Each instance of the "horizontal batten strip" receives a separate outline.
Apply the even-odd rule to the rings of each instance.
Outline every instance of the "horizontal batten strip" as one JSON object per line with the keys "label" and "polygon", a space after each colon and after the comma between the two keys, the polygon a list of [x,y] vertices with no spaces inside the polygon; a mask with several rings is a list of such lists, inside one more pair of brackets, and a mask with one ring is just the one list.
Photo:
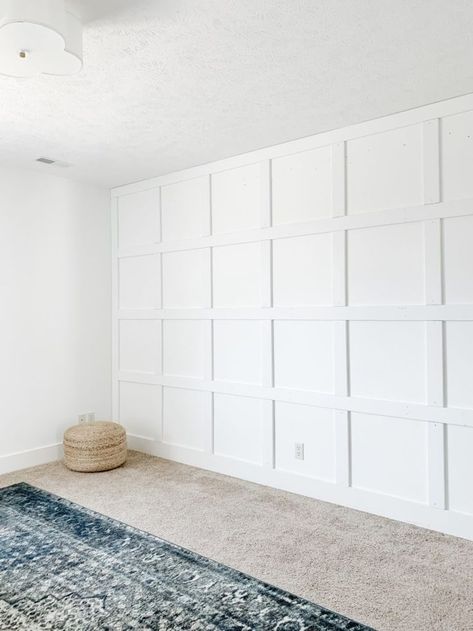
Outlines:
{"label": "horizontal batten strip", "polygon": [[414,403],[367,399],[308,391],[265,387],[257,385],[196,379],[172,376],[149,375],[140,373],[120,372],[117,378],[121,381],[210,392],[293,403],[318,407],[392,417],[397,417],[415,421],[423,421],[473,427],[473,410],[454,408],[446,408]]}
{"label": "horizontal batten strip", "polygon": [[122,320],[227,320],[296,320],[344,321],[473,321],[473,304],[471,305],[423,305],[401,306],[358,306],[277,308],[234,308],[208,309],[192,308],[186,309],[120,310],[117,317]]}
{"label": "horizontal batten strip", "polygon": [[198,238],[142,245],[119,250],[117,255],[121,258],[187,250],[255,242],[283,238],[350,230],[412,222],[425,221],[473,214],[472,200],[457,200],[435,204],[404,207],[388,210],[311,221],[256,229],[238,233],[231,233]]}

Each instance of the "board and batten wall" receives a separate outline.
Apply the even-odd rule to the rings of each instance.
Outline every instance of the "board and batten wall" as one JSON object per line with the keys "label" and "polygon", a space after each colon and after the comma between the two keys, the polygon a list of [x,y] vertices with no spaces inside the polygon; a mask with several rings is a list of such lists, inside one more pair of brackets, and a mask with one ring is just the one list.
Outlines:
{"label": "board and batten wall", "polygon": [[[466,96],[112,190],[114,305],[113,312],[114,350],[113,399],[114,417],[126,425],[133,447],[167,458],[461,536],[473,539],[473,96]],[[304,460],[295,459],[295,443],[304,443]]]}

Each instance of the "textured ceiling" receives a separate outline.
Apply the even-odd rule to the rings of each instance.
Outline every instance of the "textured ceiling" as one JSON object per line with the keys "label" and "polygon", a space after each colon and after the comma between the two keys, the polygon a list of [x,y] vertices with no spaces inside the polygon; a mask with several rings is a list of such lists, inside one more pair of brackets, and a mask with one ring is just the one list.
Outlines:
{"label": "textured ceiling", "polygon": [[[0,76],[0,163],[39,169],[108,186],[119,185],[418,106],[473,91],[473,2],[464,0],[83,0],[85,66],[81,74],[70,78],[44,77],[21,81]],[[34,159],[43,155],[73,164],[67,169],[34,164]]]}

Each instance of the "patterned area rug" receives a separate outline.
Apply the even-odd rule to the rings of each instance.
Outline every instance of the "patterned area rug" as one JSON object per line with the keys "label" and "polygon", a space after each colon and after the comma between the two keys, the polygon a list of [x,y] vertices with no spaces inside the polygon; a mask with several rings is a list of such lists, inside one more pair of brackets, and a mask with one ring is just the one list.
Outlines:
{"label": "patterned area rug", "polygon": [[110,631],[152,630],[227,631],[370,631],[367,627],[199,555],[23,483],[0,490],[0,630],[5,631],[23,630]]}

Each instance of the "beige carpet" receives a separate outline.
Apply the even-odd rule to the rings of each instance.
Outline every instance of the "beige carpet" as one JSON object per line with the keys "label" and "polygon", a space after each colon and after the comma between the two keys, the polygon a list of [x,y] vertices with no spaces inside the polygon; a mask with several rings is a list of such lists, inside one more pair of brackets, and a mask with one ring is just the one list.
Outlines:
{"label": "beige carpet", "polygon": [[70,472],[59,462],[0,477],[0,486],[25,481],[191,549],[328,607],[382,631],[473,631],[473,543],[351,510],[132,452],[125,467],[111,472],[95,474],[79,474]]}

